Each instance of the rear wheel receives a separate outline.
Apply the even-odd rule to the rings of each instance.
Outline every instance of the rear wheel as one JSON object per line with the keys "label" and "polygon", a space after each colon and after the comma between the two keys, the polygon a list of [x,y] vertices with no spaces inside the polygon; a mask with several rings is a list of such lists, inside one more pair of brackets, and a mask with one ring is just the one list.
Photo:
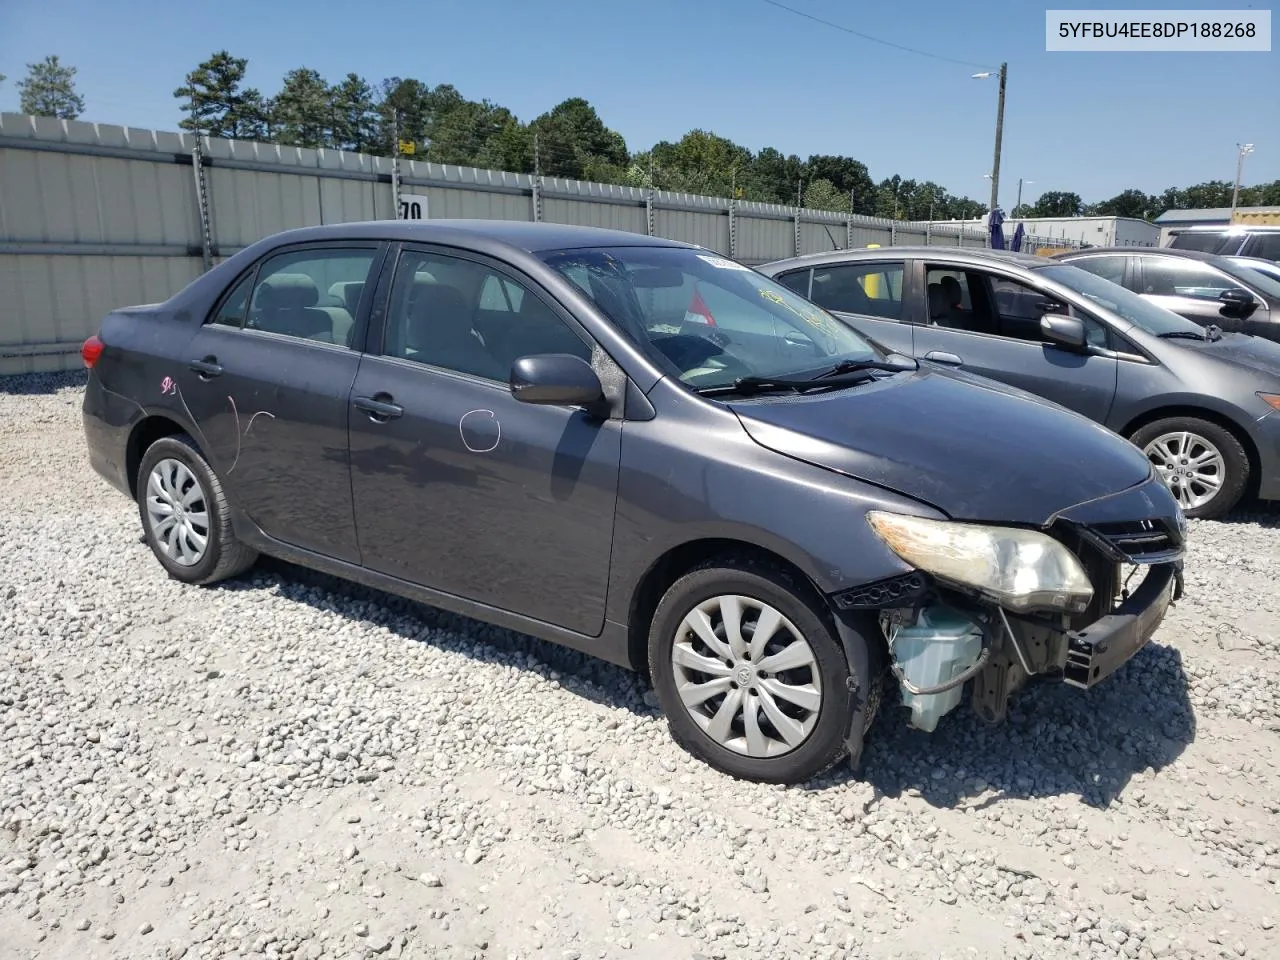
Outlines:
{"label": "rear wheel", "polygon": [[1223,516],[1236,506],[1246,489],[1250,468],[1248,456],[1240,442],[1231,432],[1214,423],[1194,417],[1173,417],[1148,424],[1134,433],[1130,440],[1144,452],[1175,497],[1188,517],[1203,519],[1215,519]]}
{"label": "rear wheel", "polygon": [[183,433],[161,438],[151,445],[143,455],[138,474],[137,501],[146,540],[156,557],[171,577],[189,584],[207,584],[238,575],[253,565],[257,557],[256,552],[237,541],[233,535],[226,499],[219,481],[190,437]]}
{"label": "rear wheel", "polygon": [[850,688],[850,669],[842,646],[819,602],[784,571],[749,560],[721,559],[695,569],[672,584],[655,611],[649,638],[649,665],[656,692],[674,739],[690,753],[720,771],[742,779],[787,784],[805,781],[828,769],[846,754],[845,737],[855,703]]}

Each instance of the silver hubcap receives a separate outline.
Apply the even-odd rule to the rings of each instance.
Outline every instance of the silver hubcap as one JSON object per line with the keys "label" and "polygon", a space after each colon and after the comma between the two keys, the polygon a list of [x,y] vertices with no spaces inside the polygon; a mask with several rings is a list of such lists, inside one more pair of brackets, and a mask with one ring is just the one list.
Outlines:
{"label": "silver hubcap", "polygon": [[819,668],[813,651],[798,629],[775,608],[747,596],[721,595],[702,602],[684,617],[672,647],[671,660],[679,695],[690,716],[716,743],[735,752],[757,758],[776,757],[796,749],[809,737],[818,719],[822,698]]}
{"label": "silver hubcap", "polygon": [[1225,479],[1225,461],[1217,447],[1203,437],[1190,432],[1174,432],[1158,436],[1147,445],[1144,451],[1185,511],[1208,504],[1218,494]]}
{"label": "silver hubcap", "polygon": [[199,483],[186,465],[175,459],[167,458],[156,463],[147,479],[146,514],[150,534],[166,556],[183,566],[193,566],[204,556],[208,544],[209,522],[205,495]]}

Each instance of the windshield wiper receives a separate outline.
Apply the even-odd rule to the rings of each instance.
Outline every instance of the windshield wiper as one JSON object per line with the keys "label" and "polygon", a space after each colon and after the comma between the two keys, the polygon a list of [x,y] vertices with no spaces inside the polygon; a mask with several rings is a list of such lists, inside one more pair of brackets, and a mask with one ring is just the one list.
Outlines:
{"label": "windshield wiper", "polygon": [[869,369],[856,369],[843,374],[833,374],[827,373],[814,378],[762,377],[750,376],[737,378],[732,384],[703,388],[697,391],[701,394],[710,396],[735,393],[748,394],[772,390],[789,390],[799,393],[809,390],[822,389],[835,389],[853,385],[875,379]]}
{"label": "windshield wiper", "polygon": [[1179,338],[1190,339],[1201,341],[1214,342],[1221,338],[1222,335],[1220,329],[1215,326],[1207,327],[1205,332],[1183,331],[1174,331],[1157,334],[1158,337],[1164,339],[1175,339]]}
{"label": "windshield wiper", "polygon": [[913,358],[895,354],[903,362],[895,363],[889,361],[869,360],[842,360],[827,370],[816,375],[813,379],[824,379],[862,370],[883,370],[896,373],[919,368],[919,363]]}
{"label": "windshield wiper", "polygon": [[732,384],[702,388],[698,392],[703,395],[717,395],[735,393],[753,393],[769,390],[792,390],[796,392],[820,388],[831,389],[854,385],[874,378],[872,371],[881,370],[896,373],[918,369],[918,360],[896,354],[907,364],[875,360],[844,360],[809,378],[748,376],[737,378]]}

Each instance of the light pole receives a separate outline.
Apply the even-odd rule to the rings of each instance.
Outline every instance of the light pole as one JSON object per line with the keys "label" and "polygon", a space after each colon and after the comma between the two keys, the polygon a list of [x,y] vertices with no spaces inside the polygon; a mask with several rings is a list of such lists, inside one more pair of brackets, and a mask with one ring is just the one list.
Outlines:
{"label": "light pole", "polygon": [[[999,80],[998,107],[994,151],[993,167],[991,177],[992,183],[989,210],[994,210],[997,205],[1003,124],[1007,75],[1007,63],[1002,63],[998,72]],[[992,76],[991,70],[971,75],[975,79],[986,79]]]}
{"label": "light pole", "polygon": [[1017,197],[1017,201],[1014,208],[1015,216],[1017,211],[1021,204],[1022,189],[1024,182],[1028,184],[1034,183],[1035,181],[1027,179],[1019,178],[1019,183]]}
{"label": "light pole", "polygon": [[1231,219],[1233,223],[1238,203],[1240,187],[1241,183],[1244,157],[1253,151],[1253,144],[1242,144],[1237,143],[1238,150],[1237,171],[1235,179],[1231,209]]}

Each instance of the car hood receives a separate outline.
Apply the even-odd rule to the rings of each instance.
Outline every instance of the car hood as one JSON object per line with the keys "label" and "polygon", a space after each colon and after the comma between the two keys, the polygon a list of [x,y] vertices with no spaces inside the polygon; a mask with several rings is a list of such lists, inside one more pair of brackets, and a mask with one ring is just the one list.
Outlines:
{"label": "car hood", "polygon": [[931,505],[955,519],[1041,526],[1071,507],[1114,494],[1152,479],[1151,467],[1145,456],[1127,441],[1098,424],[1058,406],[1033,400],[990,381],[959,377],[923,366],[918,370],[827,394],[754,398],[729,403],[750,436],[760,445],[791,457],[902,493]]}
{"label": "car hood", "polygon": [[1239,333],[1224,333],[1218,341],[1200,342],[1188,340],[1167,342],[1179,342],[1190,347],[1200,354],[1263,374],[1280,381],[1280,343],[1262,337]]}

